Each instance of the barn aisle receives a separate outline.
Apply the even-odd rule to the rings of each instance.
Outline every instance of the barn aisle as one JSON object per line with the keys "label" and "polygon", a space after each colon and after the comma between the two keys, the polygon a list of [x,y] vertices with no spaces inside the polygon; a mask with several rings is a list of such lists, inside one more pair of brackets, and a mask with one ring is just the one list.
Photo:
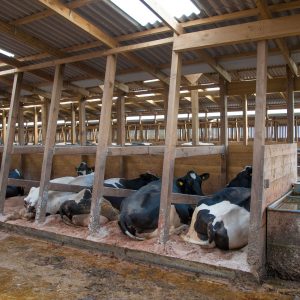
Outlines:
{"label": "barn aisle", "polygon": [[98,299],[204,299],[296,299],[300,291],[293,285],[281,282],[269,282],[257,287],[254,283],[235,286],[223,280],[214,281],[209,278],[198,275],[160,268],[147,265],[131,263],[111,257],[37,240],[14,235],[0,231],[0,275],[1,279],[0,292],[0,299],[83,299],[87,300]]}

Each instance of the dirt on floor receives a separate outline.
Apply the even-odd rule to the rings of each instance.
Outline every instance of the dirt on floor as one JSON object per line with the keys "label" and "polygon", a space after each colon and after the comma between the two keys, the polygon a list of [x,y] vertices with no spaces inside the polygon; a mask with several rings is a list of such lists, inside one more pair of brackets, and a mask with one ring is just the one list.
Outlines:
{"label": "dirt on floor", "polygon": [[299,283],[270,280],[260,285],[252,283],[236,286],[224,280],[216,280],[196,274],[181,272],[177,270],[160,268],[155,266],[133,263],[111,257],[37,240],[0,231],[0,299],[37,299],[41,300],[54,299],[79,299],[83,300],[106,299],[170,299],[174,300],[179,299],[231,299],[300,299],[300,290]]}

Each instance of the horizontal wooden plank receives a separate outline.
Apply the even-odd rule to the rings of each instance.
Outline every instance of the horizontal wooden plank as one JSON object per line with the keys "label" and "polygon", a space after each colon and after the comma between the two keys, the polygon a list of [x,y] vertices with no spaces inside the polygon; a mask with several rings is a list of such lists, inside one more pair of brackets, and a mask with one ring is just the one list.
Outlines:
{"label": "horizontal wooden plank", "polygon": [[215,47],[226,45],[262,40],[293,36],[300,35],[300,19],[298,15],[292,15],[294,16],[281,17],[281,18],[261,20],[259,21],[247,23],[200,31],[191,33],[183,34],[174,39],[173,50],[177,51],[181,51],[206,48]]}
{"label": "horizontal wooden plank", "polygon": [[[50,181],[49,190],[55,191],[72,192],[76,193],[87,187],[88,186],[74,185],[55,183],[51,183]],[[104,190],[104,196],[126,197],[130,195],[136,191],[132,190],[122,189],[109,188],[105,187]],[[41,184],[40,183],[39,181],[20,179],[15,179],[9,178],[8,180],[8,184],[11,185],[20,186],[28,188],[33,187],[37,187]]]}
{"label": "horizontal wooden plank", "polygon": [[211,155],[220,154],[224,154],[225,148],[224,146],[196,146],[194,147],[180,147],[176,148],[176,158],[188,157],[193,156]]}

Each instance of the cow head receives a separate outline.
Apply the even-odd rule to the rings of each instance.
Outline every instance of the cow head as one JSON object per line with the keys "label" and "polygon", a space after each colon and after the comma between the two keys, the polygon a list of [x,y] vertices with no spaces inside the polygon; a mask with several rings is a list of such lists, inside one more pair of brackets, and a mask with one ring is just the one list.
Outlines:
{"label": "cow head", "polygon": [[200,175],[197,174],[193,171],[189,171],[185,176],[181,177],[176,180],[176,184],[179,189],[181,193],[186,194],[199,195],[203,195],[202,188],[202,182],[208,179],[209,177],[209,173],[204,173]]}
{"label": "cow head", "polygon": [[87,163],[85,162],[81,162],[79,166],[74,168],[76,171],[78,176],[86,175],[91,173],[94,172],[94,168],[89,167]]}
{"label": "cow head", "polygon": [[252,166],[246,166],[241,172],[237,174],[235,178],[228,183],[227,187],[238,187],[251,188],[252,178]]}

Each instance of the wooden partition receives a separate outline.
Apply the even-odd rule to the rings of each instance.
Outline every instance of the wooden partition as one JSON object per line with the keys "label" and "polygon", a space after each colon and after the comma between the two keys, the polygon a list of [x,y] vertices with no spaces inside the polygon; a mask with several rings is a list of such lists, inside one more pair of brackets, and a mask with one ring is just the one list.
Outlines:
{"label": "wooden partition", "polygon": [[265,145],[265,167],[264,171],[265,189],[265,199],[264,208],[279,198],[291,189],[292,184],[297,181],[297,143],[291,144]]}

